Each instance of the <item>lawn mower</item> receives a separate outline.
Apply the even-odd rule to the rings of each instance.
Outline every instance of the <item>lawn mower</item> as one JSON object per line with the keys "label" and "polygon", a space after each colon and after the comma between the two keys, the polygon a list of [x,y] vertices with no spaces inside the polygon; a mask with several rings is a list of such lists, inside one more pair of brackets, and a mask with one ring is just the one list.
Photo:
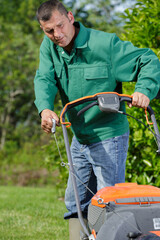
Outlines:
{"label": "lawn mower", "polygon": [[[87,237],[81,239],[96,240],[115,240],[152,239],[160,239],[160,189],[156,187],[148,185],[139,185],[135,183],[119,183],[114,186],[106,187],[98,191],[92,198],[88,210],[88,229],[86,226],[83,219],[76,183],[76,174],[75,176],[70,150],[69,142],[67,132],[67,128],[72,124],[69,122],[65,122],[65,115],[68,110],[82,104],[84,104],[82,109],[78,113],[78,115],[82,114],[93,106],[98,105],[100,110],[107,113],[110,112],[128,115],[128,114],[120,110],[120,106],[121,102],[125,102],[132,103],[132,96],[121,94],[114,92],[104,92],[102,93],[98,93],[90,96],[84,97],[68,103],[64,107],[61,113],[60,119],[62,126],[65,144],[69,165],[69,169],[72,174],[72,179],[74,190],[79,221],[81,224]],[[158,128],[153,109],[149,105],[146,110],[148,112],[153,123],[154,132],[149,128],[154,135],[158,146],[157,152],[160,156],[160,136]],[[53,125],[52,132],[55,133],[55,123],[53,119]]]}

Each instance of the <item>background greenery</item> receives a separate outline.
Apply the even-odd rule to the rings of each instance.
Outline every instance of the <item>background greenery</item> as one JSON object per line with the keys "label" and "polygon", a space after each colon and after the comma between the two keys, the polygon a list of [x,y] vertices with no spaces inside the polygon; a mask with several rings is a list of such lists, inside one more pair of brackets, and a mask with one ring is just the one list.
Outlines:
{"label": "background greenery", "polygon": [[[43,133],[40,128],[40,119],[34,104],[34,98],[33,81],[35,72],[38,67],[39,46],[43,38],[43,34],[36,20],[35,15],[36,10],[43,1],[31,0],[0,0],[0,36],[1,40],[0,45],[0,97],[1,101],[0,108],[0,185],[19,185],[24,186],[33,185],[55,185],[59,188],[65,188],[68,173],[66,169],[60,166],[60,160],[54,138]],[[159,0],[142,0],[132,1],[132,6],[124,11],[119,11],[121,5],[131,1],[96,0],[98,1],[88,0],[66,0],[64,2],[68,8],[72,10],[76,19],[82,21],[86,26],[110,32],[116,32],[119,37],[124,40],[128,40],[138,47],[150,47],[160,58],[160,4]],[[130,124],[130,145],[127,162],[126,181],[136,181],[143,184],[150,184],[160,186],[160,180],[159,176],[160,166],[159,158],[156,154],[156,145],[153,137],[150,133],[144,126],[129,118]],[[57,128],[56,134],[61,152],[63,160],[67,162],[61,128]],[[133,108],[126,111],[145,122],[144,111],[140,109]],[[156,114],[158,125],[160,121],[159,108],[159,100],[154,100],[150,103]],[[124,93],[132,94],[134,90],[134,83],[128,83],[124,85]],[[57,96],[55,106],[56,111],[60,114],[61,106],[59,95]],[[72,133],[68,132],[71,140]]]}
{"label": "background greenery", "polygon": [[[141,124],[129,118],[130,124],[130,144],[128,158],[127,163],[127,167],[126,180],[136,182],[143,184],[152,184],[160,187],[160,179],[159,175],[160,171],[160,157],[156,153],[156,145],[152,134]],[[160,14],[160,2],[157,0],[142,0],[144,1],[137,0],[133,8],[125,10],[123,16],[122,16],[125,21],[124,31],[121,35],[122,39],[131,41],[135,46],[144,48],[147,47],[151,48],[160,58],[160,24],[159,20]],[[160,104],[159,99],[157,100],[153,100],[150,104],[154,110],[156,115],[158,126],[160,122],[159,108]],[[144,122],[145,120],[144,115],[144,111],[141,109],[134,109],[134,108],[127,112],[140,119]],[[124,88],[125,92],[132,93],[135,82],[130,85],[125,85]]]}
{"label": "background greenery", "polygon": [[[33,239],[68,239],[68,222],[63,220],[63,214],[65,210],[63,199],[68,174],[68,170],[60,165],[60,160],[55,141],[53,136],[43,133],[40,127],[40,119],[34,104],[34,98],[33,81],[36,70],[38,67],[39,47],[43,38],[43,34],[36,20],[35,15],[36,10],[40,4],[45,1],[39,0],[0,0],[0,101],[0,203],[0,239],[4,240]],[[95,0],[65,0],[64,2],[69,9],[73,11],[76,19],[82,21],[84,25],[90,27],[109,32],[116,32],[119,37],[124,40],[128,40],[138,47],[150,47],[160,58],[160,4],[159,0]],[[160,187],[160,160],[156,153],[157,148],[152,134],[141,124],[129,118],[130,124],[130,144],[126,167],[126,181],[155,185]],[[56,129],[56,135],[63,160],[66,163],[67,161],[61,127]],[[130,108],[127,112],[145,122],[144,112],[142,109]],[[159,100],[154,100],[150,103],[155,112],[159,127],[160,127]],[[127,83],[123,85],[124,93],[133,94],[135,83]],[[60,114],[61,106],[59,94],[56,99],[55,106],[56,112]],[[122,6],[128,6],[125,4],[130,4],[130,8],[123,10]],[[72,139],[72,134],[69,130],[69,138]],[[38,189],[37,186],[46,186]]]}

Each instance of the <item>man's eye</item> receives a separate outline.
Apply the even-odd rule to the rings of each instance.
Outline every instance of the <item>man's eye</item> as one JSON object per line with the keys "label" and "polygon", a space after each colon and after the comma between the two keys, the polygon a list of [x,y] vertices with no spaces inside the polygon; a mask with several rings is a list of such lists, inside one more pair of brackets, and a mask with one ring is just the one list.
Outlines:
{"label": "man's eye", "polygon": [[53,29],[45,32],[48,33],[50,34],[53,33]]}
{"label": "man's eye", "polygon": [[63,26],[63,24],[59,24],[58,27],[62,28]]}

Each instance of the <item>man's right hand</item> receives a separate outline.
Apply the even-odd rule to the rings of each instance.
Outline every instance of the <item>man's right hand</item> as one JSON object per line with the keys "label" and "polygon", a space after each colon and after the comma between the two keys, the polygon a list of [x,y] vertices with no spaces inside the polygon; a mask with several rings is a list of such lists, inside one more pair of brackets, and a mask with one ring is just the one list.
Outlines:
{"label": "man's right hand", "polygon": [[56,125],[59,126],[59,119],[56,113],[48,109],[44,109],[41,113],[41,128],[45,131],[43,132],[49,133],[51,132],[52,124],[53,126],[52,119],[54,119],[56,120]]}

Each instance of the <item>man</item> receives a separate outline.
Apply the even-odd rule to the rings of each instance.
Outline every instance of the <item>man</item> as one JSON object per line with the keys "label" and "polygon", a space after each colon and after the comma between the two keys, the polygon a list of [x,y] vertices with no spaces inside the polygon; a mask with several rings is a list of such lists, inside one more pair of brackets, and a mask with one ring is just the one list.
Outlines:
{"label": "man", "polygon": [[[52,125],[52,117],[56,120],[57,125],[59,125],[59,118],[54,111],[54,100],[58,89],[59,90],[63,105],[78,98],[100,92],[111,92],[115,91],[121,93],[122,91],[121,82],[137,80],[132,102],[130,105],[146,108],[151,100],[156,96],[159,89],[160,64],[158,59],[152,51],[148,49],[139,49],[135,47],[129,42],[122,42],[116,35],[85,28],[81,23],[75,22],[72,12],[68,12],[62,4],[57,0],[52,0],[44,3],[40,6],[37,12],[37,18],[41,27],[45,34],[40,50],[40,63],[35,78],[35,90],[36,98],[35,103],[41,116],[41,124],[42,128],[46,133],[50,133]],[[72,124],[72,130],[74,134],[71,147],[72,158],[76,172],[83,182],[95,192],[99,189],[108,186],[113,185],[118,182],[124,182],[125,178],[125,165],[128,147],[128,142],[129,128],[127,119],[124,115],[112,113],[108,114],[101,113],[97,106],[89,110],[79,117],[77,117],[77,113],[83,105],[70,110],[67,115],[69,120]],[[77,213],[72,185],[69,175],[68,184],[65,197],[65,202],[68,212],[64,217],[70,219],[70,238],[75,240],[80,238],[75,234],[78,232],[76,228],[79,224],[76,218]],[[83,215],[86,217],[88,205],[91,197],[83,185],[77,182]],[[121,108],[125,112],[125,107],[122,103]]]}

